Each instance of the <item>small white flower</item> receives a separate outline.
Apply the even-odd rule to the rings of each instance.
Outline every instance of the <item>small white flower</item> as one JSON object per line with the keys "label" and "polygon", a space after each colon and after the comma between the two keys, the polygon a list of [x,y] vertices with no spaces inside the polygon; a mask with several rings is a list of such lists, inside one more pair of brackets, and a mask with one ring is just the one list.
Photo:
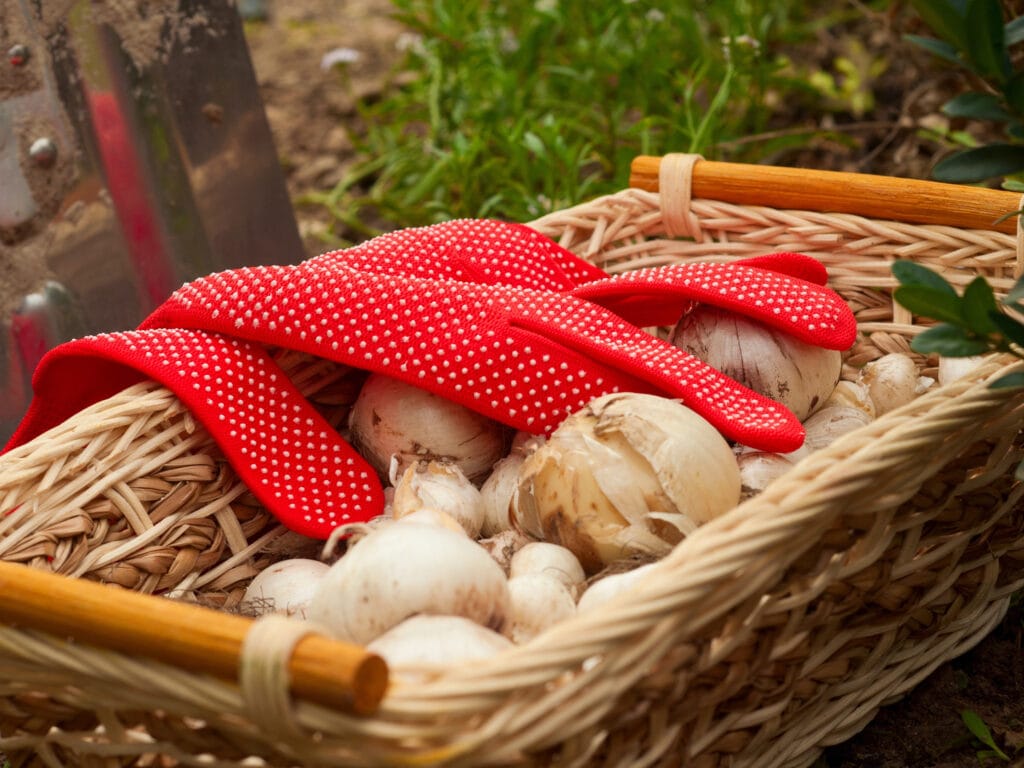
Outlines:
{"label": "small white flower", "polygon": [[321,60],[320,66],[322,70],[326,71],[340,64],[350,64],[359,61],[361,57],[361,53],[353,48],[344,47],[340,47],[331,50],[324,54]]}

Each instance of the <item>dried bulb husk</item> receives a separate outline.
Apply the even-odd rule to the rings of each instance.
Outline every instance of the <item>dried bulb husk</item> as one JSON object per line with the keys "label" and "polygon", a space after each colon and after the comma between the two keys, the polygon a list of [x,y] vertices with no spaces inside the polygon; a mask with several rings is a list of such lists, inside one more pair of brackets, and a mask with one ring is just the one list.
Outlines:
{"label": "dried bulb husk", "polygon": [[527,642],[555,624],[572,617],[576,612],[576,604],[574,596],[562,581],[542,574],[533,573],[510,577],[508,581],[509,595],[509,610],[501,632],[515,643],[520,644]]}
{"label": "dried bulb husk", "polygon": [[484,519],[483,500],[479,489],[471,483],[455,463],[432,461],[420,461],[412,464],[406,469],[395,488],[391,514],[398,520],[419,509],[428,508],[444,512],[458,522],[470,537],[475,538],[480,534]]}
{"label": "dried bulb husk", "polygon": [[622,594],[630,590],[649,574],[657,563],[648,563],[627,571],[609,574],[591,582],[577,602],[577,615],[593,610]]}
{"label": "dried bulb husk", "polygon": [[577,557],[568,548],[548,542],[529,542],[520,548],[511,559],[509,570],[510,578],[534,574],[542,575],[562,582],[575,597],[582,589],[586,578],[585,573]]}
{"label": "dried bulb husk", "polygon": [[242,600],[247,609],[258,615],[274,612],[305,619],[308,613],[309,605],[320,581],[329,570],[329,565],[320,561],[307,558],[291,558],[272,564],[256,575],[247,587]]}
{"label": "dried bulb husk", "polygon": [[979,356],[957,357],[940,356],[938,361],[937,374],[937,380],[940,385],[954,381],[967,375],[984,362],[987,356],[981,355]]}
{"label": "dried bulb husk", "polygon": [[740,454],[737,458],[741,481],[741,494],[743,498],[748,498],[762,492],[769,484],[783,475],[794,466],[794,462],[782,454],[766,452],[747,452]]}
{"label": "dried bulb husk", "polygon": [[863,366],[858,381],[867,387],[875,407],[876,415],[880,416],[912,401],[918,395],[918,373],[916,364],[910,356],[900,353],[889,353]]}
{"label": "dried bulb husk", "polygon": [[857,408],[864,411],[871,420],[876,417],[876,409],[867,386],[860,382],[842,380],[836,386],[832,393],[823,405],[822,409],[834,406]]}
{"label": "dried bulb husk", "polygon": [[428,507],[419,507],[399,518],[393,518],[392,522],[403,523],[417,523],[435,525],[465,534],[465,529],[462,524],[446,512]]}
{"label": "dried bulb husk", "polygon": [[818,450],[828,446],[840,437],[873,421],[865,411],[859,408],[844,406],[830,406],[815,413],[804,422],[805,434],[805,445],[812,450]]}
{"label": "dried bulb husk", "polygon": [[672,344],[687,351],[737,381],[756,391],[785,405],[802,421],[822,405],[839,381],[842,367],[842,353],[803,342],[790,335],[740,315],[703,303],[684,316],[672,331],[670,338]]}
{"label": "dried bulb husk", "polygon": [[514,529],[509,529],[487,538],[479,539],[478,543],[490,554],[507,575],[510,570],[512,560],[515,555],[522,547],[532,541]]}
{"label": "dried bulb husk", "polygon": [[510,513],[518,487],[520,469],[526,458],[526,453],[514,451],[507,456],[501,459],[495,464],[491,473],[480,487],[480,492],[483,509],[483,519],[481,529],[481,535],[488,537],[494,536],[512,527]]}
{"label": "dried bulb husk", "polygon": [[510,453],[526,455],[530,455],[546,441],[544,435],[537,435],[522,431],[517,431],[512,439]]}
{"label": "dried bulb husk", "polygon": [[352,408],[349,425],[351,442],[359,453],[370,463],[382,478],[388,479],[392,473],[392,463],[396,461],[395,475],[400,476],[410,464],[423,460],[438,460],[455,463],[473,483],[482,481],[496,461],[504,455],[508,431],[503,425],[454,402],[396,379],[375,373],[367,378]]}
{"label": "dried bulb husk", "polygon": [[494,630],[483,627],[463,617],[444,615],[418,615],[401,622],[369,643],[366,649],[383,657],[394,677],[405,682],[416,682],[431,673],[453,666],[461,666],[492,657],[514,646],[511,640]]}
{"label": "dried bulb husk", "polygon": [[333,565],[320,581],[309,607],[308,618],[323,626],[339,639],[364,645],[397,624],[416,614],[459,615],[494,629],[500,627],[507,612],[508,596],[506,575],[482,547],[462,533],[431,524],[399,521],[364,535]]}
{"label": "dried bulb husk", "polygon": [[623,393],[602,396],[565,420],[523,465],[512,523],[529,535],[535,525],[544,540],[564,546],[573,552],[589,574],[608,564],[638,555],[662,556],[700,524],[734,507],[740,498],[739,472],[731,448],[714,427],[680,402],[647,394]]}

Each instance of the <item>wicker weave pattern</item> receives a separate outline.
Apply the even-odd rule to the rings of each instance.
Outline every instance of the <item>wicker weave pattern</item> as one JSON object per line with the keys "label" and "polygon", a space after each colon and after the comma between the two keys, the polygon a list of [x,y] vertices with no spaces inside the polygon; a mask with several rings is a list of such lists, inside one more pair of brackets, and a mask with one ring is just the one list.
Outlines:
{"label": "wicker weave pattern", "polygon": [[[284,721],[276,707],[247,708],[246,701],[281,696],[248,678],[245,689],[21,630],[0,628],[0,737],[12,764],[161,764],[152,752],[191,765],[238,765],[258,754],[273,764],[450,764],[806,766],[824,746],[852,735],[885,703],[906,692],[937,666],[972,646],[1001,619],[1010,594],[1024,585],[1024,516],[1011,470],[1024,452],[1016,433],[1024,415],[1024,398],[983,384],[1010,366],[995,358],[970,377],[936,389],[809,457],[763,493],[683,541],[632,597],[571,621],[495,660],[412,687],[396,684],[373,719],[358,719],[301,702]],[[0,556],[75,576],[115,581],[133,589],[165,592],[232,607],[248,577],[291,546],[289,540],[245,494],[197,424],[159,387],[139,385],[0,460],[0,497],[9,513],[0,523]],[[891,257],[909,257],[938,268],[960,285],[981,273],[1005,290],[1019,269],[1017,242],[1007,235],[693,201],[679,214],[692,238],[668,238],[661,196],[630,190],[540,219],[533,226],[611,272],[696,258],[732,258],[775,250],[799,250],[820,258],[857,314],[864,337],[848,358],[848,371],[886,351],[906,351],[916,325],[889,300]],[[308,395],[342,419],[353,374],[315,360],[294,358],[288,367]]]}

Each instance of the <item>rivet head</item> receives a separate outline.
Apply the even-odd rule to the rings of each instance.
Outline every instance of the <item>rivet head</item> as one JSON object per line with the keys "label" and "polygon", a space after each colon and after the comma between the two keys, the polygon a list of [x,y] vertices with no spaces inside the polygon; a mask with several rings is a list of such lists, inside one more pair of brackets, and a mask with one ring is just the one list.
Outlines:
{"label": "rivet head", "polygon": [[25,44],[15,44],[8,49],[8,60],[11,65],[19,67],[26,64],[30,56],[30,50]]}
{"label": "rivet head", "polygon": [[57,147],[54,141],[47,137],[40,137],[31,144],[29,151],[29,156],[35,165],[42,168],[48,168],[53,166],[57,158]]}

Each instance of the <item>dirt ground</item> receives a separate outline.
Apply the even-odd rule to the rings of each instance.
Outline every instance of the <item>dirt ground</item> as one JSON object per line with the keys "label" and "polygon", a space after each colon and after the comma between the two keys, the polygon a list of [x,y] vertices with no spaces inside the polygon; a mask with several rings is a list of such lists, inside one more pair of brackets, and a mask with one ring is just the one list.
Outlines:
{"label": "dirt ground", "polygon": [[[403,29],[388,17],[388,0],[305,0],[271,3],[269,19],[246,26],[259,85],[293,200],[313,190],[330,190],[353,162],[352,134],[360,129],[356,101],[380,94],[388,82]],[[1021,650],[1024,613],[1016,606],[996,631],[975,649],[941,668],[903,700],[884,709],[866,730],[850,741],[829,749],[818,764],[820,768],[962,768],[978,766],[980,745],[972,738],[960,719],[960,710],[971,709],[983,718],[1006,753],[1024,755],[1024,661]],[[948,96],[949,76],[932,71],[922,77],[923,58],[903,47],[891,60],[898,61],[872,83],[873,104],[870,112],[855,117],[830,113],[809,118],[820,120],[822,128],[839,127],[838,138],[821,138],[771,159],[779,164],[924,178],[940,147],[922,136],[918,128],[936,123],[940,106]],[[874,15],[857,31],[870,51],[890,51],[900,43],[902,29],[891,15]],[[330,222],[317,207],[296,205],[296,212],[309,256],[325,250],[323,235]],[[850,30],[824,29],[812,46],[796,55],[825,62],[849,46]],[[351,59],[344,71],[321,68],[322,57],[331,53]],[[1012,764],[990,757],[985,765]]]}

